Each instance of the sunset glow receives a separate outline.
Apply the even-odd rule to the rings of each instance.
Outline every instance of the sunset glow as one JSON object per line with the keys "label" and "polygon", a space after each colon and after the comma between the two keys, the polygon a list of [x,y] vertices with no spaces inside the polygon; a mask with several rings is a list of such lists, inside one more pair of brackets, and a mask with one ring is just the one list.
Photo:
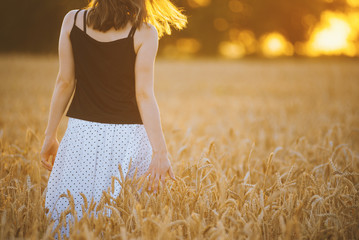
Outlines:
{"label": "sunset glow", "polygon": [[[305,42],[296,42],[294,46],[296,54],[314,57],[324,55],[343,55],[352,57],[359,56],[359,46],[357,42],[359,35],[359,11],[352,11],[345,14],[336,12],[326,11],[322,13],[320,20],[309,33],[309,39]],[[243,30],[232,28],[228,31],[229,37],[229,41],[222,42],[219,46],[219,53],[223,56],[230,58],[240,58],[253,53],[261,53],[264,57],[294,56],[294,48],[291,42],[286,39],[285,36],[278,32],[273,32],[262,35],[258,41],[251,30]],[[224,31],[228,26],[218,20],[217,29]],[[357,0],[353,0],[350,4],[355,4]]]}
{"label": "sunset glow", "polygon": [[357,38],[358,32],[358,20],[355,20],[358,14],[356,13],[347,14],[347,15],[340,13],[326,11],[322,13],[320,22],[316,25],[312,32],[308,41],[305,46],[304,53],[309,56],[330,55],[342,55],[353,56],[358,55],[358,50],[354,40]]}

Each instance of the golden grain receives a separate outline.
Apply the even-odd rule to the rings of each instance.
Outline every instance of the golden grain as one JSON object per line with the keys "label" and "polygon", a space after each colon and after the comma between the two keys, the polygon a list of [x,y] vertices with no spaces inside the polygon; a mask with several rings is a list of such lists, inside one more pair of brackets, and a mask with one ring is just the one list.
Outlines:
{"label": "golden grain", "polygon": [[[359,234],[359,144],[359,102],[357,98],[359,89],[357,61],[331,60],[325,63],[314,60],[292,60],[267,62],[259,60],[236,62],[214,61],[182,62],[158,61],[156,87],[158,102],[163,113],[162,122],[170,157],[177,181],[166,180],[166,186],[161,185],[158,194],[147,192],[148,178],[144,176],[137,177],[137,169],[134,179],[126,179],[120,165],[120,178],[112,177],[110,186],[98,203],[81,193],[83,218],[70,222],[66,221],[66,214],[76,215],[72,193],[67,192],[59,197],[68,197],[70,206],[60,217],[58,226],[53,230],[53,222],[45,214],[52,209],[44,209],[44,201],[48,172],[40,167],[39,154],[42,142],[43,131],[46,126],[49,103],[57,68],[57,58],[46,56],[0,56],[0,104],[1,108],[0,123],[0,239],[53,239],[55,232],[59,232],[61,225],[70,225],[70,239],[305,239],[355,239]],[[114,199],[111,195],[117,182],[122,186],[121,194]],[[62,136],[66,126],[62,123],[59,128]],[[182,73],[191,73],[187,79]],[[137,192],[143,186],[143,192]]]}

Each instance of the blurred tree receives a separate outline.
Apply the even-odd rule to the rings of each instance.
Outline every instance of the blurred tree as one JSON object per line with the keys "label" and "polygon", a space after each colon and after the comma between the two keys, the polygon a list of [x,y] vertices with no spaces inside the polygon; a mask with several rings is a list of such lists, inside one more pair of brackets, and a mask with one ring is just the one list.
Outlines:
{"label": "blurred tree", "polygon": [[[227,0],[214,0],[210,1],[209,5],[202,7],[191,7],[190,0],[178,0],[173,2],[178,6],[184,8],[184,12],[188,17],[188,24],[187,28],[181,31],[173,31],[172,36],[166,36],[161,40],[161,44],[165,45],[173,43],[176,39],[184,37],[189,37],[197,39],[201,43],[201,47],[200,51],[197,55],[213,55],[217,54],[217,47],[219,42],[225,38],[225,33],[217,31],[214,25],[214,20],[217,18],[227,18],[228,13],[228,9],[226,5]],[[164,48],[159,48],[159,54],[163,49]]]}
{"label": "blurred tree", "polygon": [[61,24],[64,16],[69,10],[82,7],[86,4],[86,0],[54,0],[50,1],[38,0],[4,0],[1,5],[2,13],[0,16],[0,51],[5,52],[11,52],[15,51],[20,52],[57,52],[58,39],[60,32]]}
{"label": "blurred tree", "polygon": [[[250,29],[257,38],[268,32],[276,31],[282,33],[291,43],[308,39],[307,32],[319,19],[320,14],[323,10],[330,9],[343,10],[346,6],[346,0],[274,0],[270,1],[264,0],[173,0],[174,4],[183,8],[185,13],[188,17],[188,27],[182,31],[173,31],[173,35],[162,37],[159,52],[159,56],[165,47],[170,44],[175,45],[178,38],[196,38],[201,45],[198,55],[217,55],[219,42],[229,40],[229,33],[231,29]],[[63,17],[69,10],[81,8],[87,4],[88,0],[54,0],[50,1],[40,0],[2,0],[2,13],[0,17],[0,52],[7,52],[17,51],[24,52],[57,52],[58,38]]]}

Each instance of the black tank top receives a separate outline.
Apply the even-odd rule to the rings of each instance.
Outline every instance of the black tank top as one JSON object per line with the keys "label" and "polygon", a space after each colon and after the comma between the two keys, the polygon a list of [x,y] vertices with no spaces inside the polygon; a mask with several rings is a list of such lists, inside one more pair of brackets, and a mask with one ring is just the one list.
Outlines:
{"label": "black tank top", "polygon": [[84,31],[75,25],[77,15],[80,10],[75,13],[74,23],[70,35],[74,57],[76,85],[74,96],[67,112],[66,116],[91,121],[105,123],[128,124],[143,124],[137,104],[135,90],[135,67],[136,54],[134,50],[133,37],[136,28],[132,27],[127,37],[108,42],[98,41],[86,34],[86,9],[83,15],[84,21]]}

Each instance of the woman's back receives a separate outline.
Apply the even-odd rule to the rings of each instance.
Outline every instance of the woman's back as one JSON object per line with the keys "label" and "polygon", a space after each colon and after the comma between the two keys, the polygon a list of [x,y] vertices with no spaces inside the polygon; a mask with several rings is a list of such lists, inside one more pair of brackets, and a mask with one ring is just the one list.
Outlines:
{"label": "woman's back", "polygon": [[[142,122],[138,108],[136,99],[135,86],[135,69],[136,53],[134,47],[134,41],[133,37],[136,29],[128,23],[126,28],[120,31],[111,30],[107,33],[100,32],[90,28],[84,24],[86,22],[87,10],[82,11],[78,10],[74,17],[74,23],[70,33],[70,38],[72,45],[74,58],[76,85],[75,95],[66,116],[78,118],[85,120],[106,123],[117,123],[142,124]],[[130,27],[130,30],[126,29]]]}
{"label": "woman's back", "polygon": [[[127,38],[133,26],[129,21],[124,29],[117,30],[113,27],[107,31],[106,32],[102,32],[91,27],[87,25],[86,26],[86,31],[87,35],[96,41],[105,43],[108,42],[119,40],[123,38]],[[80,30],[85,31],[84,27],[84,16],[87,20],[88,12],[92,9],[88,9],[85,17],[85,12],[86,10],[79,11],[76,20],[75,26],[80,29]]]}

